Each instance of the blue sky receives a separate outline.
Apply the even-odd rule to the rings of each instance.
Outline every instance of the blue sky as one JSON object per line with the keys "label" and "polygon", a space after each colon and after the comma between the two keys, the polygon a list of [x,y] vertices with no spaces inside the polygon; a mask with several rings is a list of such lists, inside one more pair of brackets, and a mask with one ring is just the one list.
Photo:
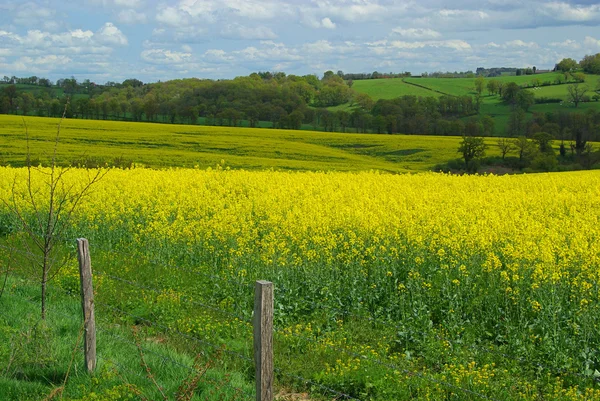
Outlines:
{"label": "blue sky", "polygon": [[437,71],[474,70],[478,67],[517,67],[536,66],[540,69],[551,67],[561,58],[570,57],[580,60],[584,55],[600,53],[600,3],[593,1],[456,0],[451,2],[431,0],[415,1],[365,0],[172,0],[83,0],[78,4],[54,0],[30,1],[0,0],[0,76],[38,76],[53,79],[72,76],[101,83],[135,77],[145,82],[190,77],[218,79],[245,75],[257,71],[283,71],[289,74],[321,74],[327,70],[350,72],[396,72],[409,71],[415,74]]}

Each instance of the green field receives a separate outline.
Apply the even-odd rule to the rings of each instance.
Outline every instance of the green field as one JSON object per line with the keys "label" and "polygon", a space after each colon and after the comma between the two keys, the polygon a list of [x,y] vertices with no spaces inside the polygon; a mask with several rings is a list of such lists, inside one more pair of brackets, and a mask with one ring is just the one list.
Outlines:
{"label": "green field", "polygon": [[[214,167],[218,164],[226,167],[250,169],[317,170],[338,170],[342,171],[377,170],[393,172],[423,171],[430,170],[436,165],[460,157],[456,150],[461,139],[454,137],[330,133],[305,131],[181,125],[83,120],[64,120],[61,128],[60,145],[58,152],[61,163],[76,164],[88,158],[101,164],[114,164],[115,159],[153,167]],[[32,142],[39,151],[32,155],[34,162],[46,160],[53,147],[52,139],[56,132],[59,119],[2,115],[0,119],[0,163],[15,165],[24,165],[26,152],[25,121]],[[495,147],[490,145],[489,155],[497,154]],[[489,138],[489,144],[494,145],[494,139]]]}
{"label": "green field", "polygon": [[[473,96],[476,94],[475,89],[475,78],[405,78],[406,82],[418,84],[432,90],[437,91],[454,96],[461,96],[466,95]],[[531,85],[534,80],[554,82],[555,78],[563,74],[560,73],[543,73],[545,74],[514,76],[506,76],[490,78],[485,78],[485,82],[491,80],[495,80],[506,83],[510,82],[514,82],[520,85]],[[487,94],[487,88],[484,88],[483,95]],[[562,85],[565,89],[566,92],[566,85]]]}
{"label": "green field", "polygon": [[432,96],[438,97],[441,95],[433,91],[409,84],[400,78],[394,78],[392,79],[360,80],[354,82],[352,88],[360,93],[366,93],[374,99],[372,100],[387,99],[392,99],[401,96],[409,95],[425,97]]}
{"label": "green field", "polygon": [[[389,99],[406,95],[427,96],[439,97],[443,94],[451,96],[476,96],[474,78],[415,78],[367,80],[355,81],[353,87],[357,92],[369,94],[374,100],[383,99]],[[487,88],[484,88],[480,111],[480,115],[489,115],[493,117],[495,122],[495,135],[500,136],[505,135],[508,119],[512,108],[501,100],[500,96],[488,94]],[[581,103],[577,109],[570,103],[559,104],[557,103],[533,105],[527,112],[530,117],[536,112],[555,112],[559,111],[576,112],[600,108],[600,103],[596,102]],[[514,82],[520,85],[533,85],[533,80],[538,80],[542,83],[549,81],[554,82],[562,73],[543,73],[543,74],[486,78],[485,82],[492,79],[504,82]],[[544,97],[568,100],[568,83],[560,85],[552,85],[529,89],[533,92],[536,98]],[[592,97],[600,84],[600,76],[587,75],[585,82],[589,89],[588,96]],[[338,109],[350,110],[350,104],[338,106]]]}

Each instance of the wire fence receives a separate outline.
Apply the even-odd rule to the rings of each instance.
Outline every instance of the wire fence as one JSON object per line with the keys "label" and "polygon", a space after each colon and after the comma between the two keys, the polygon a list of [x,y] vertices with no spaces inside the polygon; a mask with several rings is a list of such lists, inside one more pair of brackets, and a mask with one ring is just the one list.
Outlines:
{"label": "wire fence", "polygon": [[[151,328],[166,337],[194,344],[195,349],[208,350],[221,353],[231,361],[236,361],[246,370],[252,370],[255,359],[250,346],[245,346],[245,351],[224,348],[223,343],[206,336],[199,336],[194,331],[186,332],[175,325],[160,321],[152,314],[139,314],[134,312],[127,301],[119,302],[104,296],[101,289],[96,295],[95,305],[100,317],[98,331],[103,338],[113,340],[131,348],[133,354],[148,355],[164,364],[182,369],[189,374],[197,373],[198,368],[153,347],[149,347],[133,335],[115,327],[115,322],[125,319],[132,321],[143,330]],[[145,280],[125,277],[102,266],[96,266],[94,275],[104,280],[109,280],[113,286],[160,295],[170,291],[176,291],[178,301],[202,311],[223,322],[236,321],[249,330],[237,333],[236,343],[251,340],[250,326],[256,323],[252,312],[227,309],[201,300],[202,294],[187,295],[182,289],[157,279]],[[391,372],[400,372],[408,378],[416,378],[431,385],[439,386],[453,393],[460,394],[467,399],[477,399],[495,401],[505,401],[505,397],[499,398],[449,381],[425,370],[416,370],[414,366],[400,364],[388,358],[360,352],[349,346],[329,343],[317,337],[291,332],[284,327],[274,326],[273,331],[276,341],[290,334],[295,338],[325,348],[333,353],[359,359]],[[280,364],[273,369],[280,383],[288,383],[299,388],[308,388],[317,393],[339,400],[361,400],[361,395],[355,392],[346,392],[343,384],[338,387],[327,384],[316,377],[304,377]],[[561,370],[480,345],[459,343],[455,339],[444,336],[436,331],[418,333],[425,338],[432,336],[457,348],[465,348],[488,353],[504,358],[517,360],[521,364],[529,364],[557,376],[570,375],[598,382],[599,378],[571,371]],[[385,320],[368,313],[361,313],[310,302],[309,307],[359,322],[387,325],[400,329],[393,321]],[[134,376],[139,380],[150,380],[148,370],[140,366],[136,370],[114,358],[99,352],[98,359],[108,365],[112,365],[123,374]],[[153,259],[154,264],[169,271],[197,275],[209,280],[223,280],[221,276],[198,271],[171,264],[165,264]],[[238,399],[253,399],[257,394],[223,381],[222,386],[230,391]],[[230,284],[243,288],[247,297],[251,299],[253,284],[233,279]],[[11,271],[11,276],[40,285],[39,281]],[[116,259],[121,257],[135,259],[136,255],[127,255],[116,252],[110,256]],[[51,310],[67,319],[72,319],[74,315],[56,310]],[[38,305],[38,299],[24,297],[25,302]],[[13,252],[9,247],[1,247],[5,252]],[[79,313],[79,320],[84,319]]]}
{"label": "wire fence", "polygon": [[[122,328],[115,328],[115,324],[107,316],[98,321],[101,323],[97,330],[101,338],[105,341],[109,339],[130,347],[129,356],[142,360],[144,354],[159,360],[162,364],[181,369],[186,373],[182,377],[199,373],[198,368],[175,358],[162,351],[143,345],[143,341],[133,336],[128,336],[127,331]],[[145,366],[146,362],[135,364],[136,369],[119,362],[117,357],[105,356],[101,351],[97,357],[101,361],[118,369],[118,374],[122,376],[124,374],[137,377],[137,382],[145,384],[152,380],[156,380],[159,388],[167,388],[156,377],[161,375],[152,373],[152,370],[160,370],[162,366],[154,364],[154,368],[149,368],[150,363]],[[226,400],[230,399],[245,400],[254,398],[254,392],[235,386],[228,381],[204,378],[199,382],[205,382],[208,387],[226,388],[229,393],[233,394],[233,398],[228,398],[224,392],[218,399]],[[32,297],[23,296],[17,287],[8,290],[7,295],[19,295],[18,299],[30,305],[32,314],[38,314],[39,298],[36,294]],[[82,313],[73,314],[54,308],[50,308],[46,311],[49,317],[59,317],[69,321],[74,321],[80,325],[83,320]],[[246,360],[252,362],[252,358],[223,349],[223,346],[179,333],[188,339],[192,339],[203,346],[208,346]],[[19,280],[33,284],[38,284],[36,280],[17,274],[12,274]],[[35,329],[43,320],[38,316],[30,330]],[[8,310],[0,310],[0,316],[9,317]],[[99,303],[98,305],[115,310],[119,309],[106,304]],[[74,349],[82,352],[83,344],[78,344]],[[169,395],[174,399],[178,399],[179,394],[175,392]],[[159,323],[145,321],[159,327]]]}

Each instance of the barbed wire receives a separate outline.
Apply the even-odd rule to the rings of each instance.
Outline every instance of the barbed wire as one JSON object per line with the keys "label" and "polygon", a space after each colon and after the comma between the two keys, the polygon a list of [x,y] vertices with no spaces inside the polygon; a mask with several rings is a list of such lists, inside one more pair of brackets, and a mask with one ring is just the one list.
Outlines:
{"label": "barbed wire", "polygon": [[[180,298],[184,301],[197,306],[211,310],[217,313],[231,317],[245,323],[250,323],[250,319],[244,316],[243,316],[203,303],[197,301],[189,298],[184,295],[180,295]],[[157,293],[164,293],[165,289],[172,289],[170,288],[166,288],[160,289],[141,284],[137,282],[132,281],[97,270],[93,273],[101,276],[106,277],[114,281],[118,281],[140,289],[151,291]]]}
{"label": "barbed wire", "polygon": [[[478,397],[482,399],[493,401],[501,401],[487,396],[468,389],[463,388],[444,381],[429,377],[419,372],[408,370],[398,365],[382,361],[376,358],[372,358],[366,355],[354,351],[344,347],[340,347],[330,344],[325,344],[325,346],[339,352],[343,352],[353,357],[374,362],[374,363],[392,370],[400,371],[409,376],[415,376],[427,381],[467,393]],[[317,340],[292,332],[291,335],[298,338],[315,343],[319,343]],[[287,335],[280,330],[274,327],[274,332],[278,334]]]}
{"label": "barbed wire", "polygon": [[[528,359],[515,355],[507,354],[501,351],[488,348],[482,344],[469,344],[461,343],[467,348],[477,351],[481,351],[493,355],[502,357],[506,359],[515,359],[521,363],[556,374],[566,374],[600,382],[600,377],[593,377],[578,372],[560,369],[537,362],[533,362]],[[365,319],[376,324],[385,325],[392,323],[392,327],[396,329],[404,329],[404,327],[398,325],[397,323],[384,321],[371,316],[360,316],[357,314],[334,308],[330,306],[317,304],[313,302],[312,304],[316,309],[317,305],[321,309],[325,309],[359,320]],[[428,337],[432,335],[439,341],[444,341],[455,347],[456,340],[441,335],[435,331],[430,332],[416,331],[416,333],[424,337]]]}
{"label": "barbed wire", "polygon": [[[139,321],[142,321],[155,327],[158,327],[165,331],[172,332],[177,335],[191,341],[216,349],[221,349],[222,345],[215,344],[211,342],[189,334],[184,333],[174,328],[172,328],[146,318],[132,314],[117,307],[100,302],[96,302],[97,305],[109,308],[120,313],[121,314],[130,317]],[[235,351],[225,349],[222,351],[243,360],[253,362],[253,359],[247,356]]]}
{"label": "barbed wire", "polygon": [[[102,328],[98,328],[98,331],[102,332],[122,343],[130,345],[144,352],[145,353],[152,355],[164,361],[169,363],[174,366],[177,366],[186,370],[193,373],[197,373],[197,369],[192,366],[187,365],[159,352],[152,350],[147,347],[145,347],[139,343],[126,338],[111,331]],[[222,384],[237,392],[243,392],[243,389],[234,386],[229,383],[222,383]]]}
{"label": "barbed wire", "polygon": [[248,287],[249,288],[254,288],[254,282],[236,281],[229,278],[195,270],[190,269],[161,260],[157,258],[153,258],[143,253],[134,254],[129,252],[123,252],[121,249],[117,250],[104,248],[100,247],[100,249],[106,252],[115,252],[120,255],[130,258],[144,258],[146,263],[147,263],[170,270],[175,269],[213,280],[224,281],[236,286]]}
{"label": "barbed wire", "polygon": [[336,395],[340,399],[353,400],[357,401],[361,401],[360,399],[334,389],[309,379],[289,373],[285,373],[281,368],[274,368],[275,372],[283,376],[288,377],[301,382],[310,384],[310,385],[318,387],[330,393]]}

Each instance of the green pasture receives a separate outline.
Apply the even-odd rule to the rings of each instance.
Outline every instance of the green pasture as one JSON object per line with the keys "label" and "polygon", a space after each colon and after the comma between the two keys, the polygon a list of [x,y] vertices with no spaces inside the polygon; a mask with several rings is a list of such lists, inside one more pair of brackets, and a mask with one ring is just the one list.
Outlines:
{"label": "green pasture", "polygon": [[[66,119],[61,126],[58,159],[63,164],[95,163],[100,165],[109,164],[123,165],[131,162],[151,167],[214,167],[218,165],[226,167],[247,169],[322,170],[358,171],[370,169],[393,172],[422,171],[430,170],[436,165],[458,157],[457,149],[461,138],[409,135],[348,134],[290,130],[140,123]],[[33,163],[47,161],[53,150],[53,141],[59,119],[2,115],[0,119],[0,163],[23,166],[26,156],[25,123],[34,148],[42,150],[32,155]],[[493,155],[497,151],[491,146],[489,153]]]}
{"label": "green pasture", "polygon": [[[406,82],[420,85],[439,92],[454,96],[475,95],[475,78],[405,78]],[[506,76],[490,78],[485,78],[485,84],[490,80],[495,80],[506,83],[510,82],[514,82],[520,85],[532,85],[534,80],[538,80],[542,83],[548,81],[553,82],[560,73],[544,73],[544,74],[513,76]],[[487,94],[487,88],[484,87],[483,95]],[[566,91],[566,86],[564,90]]]}
{"label": "green pasture", "polygon": [[392,79],[384,79],[362,80],[354,81],[352,88],[359,93],[367,93],[373,100],[386,99],[391,99],[402,96],[409,95],[424,97],[434,96],[439,98],[440,94],[405,82],[400,78],[394,78]]}

